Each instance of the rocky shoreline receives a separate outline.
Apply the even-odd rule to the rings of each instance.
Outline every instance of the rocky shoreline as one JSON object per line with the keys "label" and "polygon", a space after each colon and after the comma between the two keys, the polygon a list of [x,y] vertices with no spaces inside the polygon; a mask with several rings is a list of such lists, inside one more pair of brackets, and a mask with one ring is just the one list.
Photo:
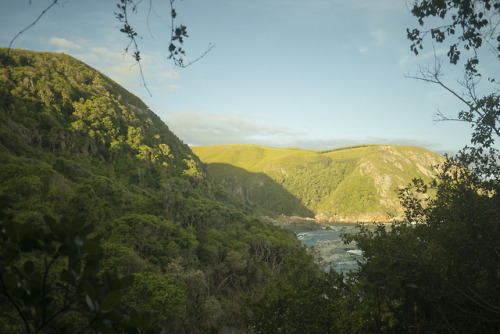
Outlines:
{"label": "rocky shoreline", "polygon": [[342,219],[334,220],[331,218],[326,219],[325,217],[317,218],[312,218],[293,216],[286,216],[282,215],[275,219],[267,216],[260,217],[265,221],[272,223],[274,225],[289,229],[296,231],[306,231],[322,229],[329,229],[334,223],[352,224],[354,225],[359,223],[368,224],[373,224],[377,223],[390,224],[397,221],[400,221],[400,219],[391,219],[393,220],[382,219],[378,220],[374,218],[373,219],[357,220]]}
{"label": "rocky shoreline", "polygon": [[345,253],[351,253],[353,258],[360,254],[354,242],[348,244],[344,244],[343,240],[334,240],[328,241],[321,242],[316,245],[312,247],[308,248],[308,251],[314,255],[316,261],[319,265],[323,267],[327,267],[334,263],[345,260]]}

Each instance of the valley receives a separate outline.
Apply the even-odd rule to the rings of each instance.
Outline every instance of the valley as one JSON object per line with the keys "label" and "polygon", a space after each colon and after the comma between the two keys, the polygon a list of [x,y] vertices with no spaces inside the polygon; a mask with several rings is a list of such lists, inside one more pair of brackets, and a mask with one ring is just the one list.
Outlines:
{"label": "valley", "polygon": [[[390,145],[361,145],[318,151],[248,145],[187,146],[146,104],[108,77],[80,61],[65,54],[0,48],[0,333],[226,333],[498,333],[498,283],[500,223],[498,179],[482,180],[465,166],[419,147]],[[415,178],[415,188],[405,188]]]}

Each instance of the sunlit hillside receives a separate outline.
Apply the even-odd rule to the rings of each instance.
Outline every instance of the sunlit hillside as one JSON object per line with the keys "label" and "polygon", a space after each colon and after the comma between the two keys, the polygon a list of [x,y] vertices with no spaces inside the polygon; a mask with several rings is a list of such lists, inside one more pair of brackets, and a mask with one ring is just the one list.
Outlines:
{"label": "sunlit hillside", "polygon": [[322,151],[317,151],[283,148],[273,148],[251,145],[221,145],[213,146],[192,147],[193,152],[208,166],[209,174],[226,187],[228,191],[236,197],[255,204],[263,214],[315,216],[319,219],[331,221],[384,221],[402,217],[403,212],[398,200],[398,190],[409,184],[412,179],[419,177],[427,181],[433,177],[434,173],[432,167],[442,162],[444,158],[425,149],[411,146],[373,145],[354,146]]}

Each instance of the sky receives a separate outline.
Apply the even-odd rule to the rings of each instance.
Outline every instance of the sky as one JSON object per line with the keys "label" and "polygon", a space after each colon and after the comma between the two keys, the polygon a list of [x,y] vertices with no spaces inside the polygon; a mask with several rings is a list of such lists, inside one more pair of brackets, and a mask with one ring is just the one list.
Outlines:
{"label": "sky", "polygon": [[[461,67],[447,65],[444,46],[428,44],[417,58],[410,50],[410,43],[406,38],[406,28],[414,28],[417,24],[404,0],[192,0],[176,1],[177,23],[185,24],[189,35],[184,44],[189,61],[200,57],[212,44],[216,46],[201,59],[186,68],[178,68],[167,59],[170,34],[170,8],[166,0],[143,1],[139,4],[137,14],[131,16],[132,24],[138,33],[144,78],[151,95],[144,86],[131,52],[125,52],[128,41],[119,31],[120,25],[115,16],[117,0],[59,0],[38,22],[15,40],[11,47],[41,51],[64,52],[102,72],[140,98],[156,113],[184,143],[191,145],[238,144],[248,143],[276,147],[296,147],[306,149],[327,149],[358,144],[387,144],[420,146],[441,154],[454,154],[470,142],[471,125],[460,122],[435,122],[436,111],[454,118],[463,107],[458,99],[437,86],[410,78],[423,68],[435,65],[435,55],[444,56],[443,80],[455,87],[462,74]],[[16,34],[34,21],[53,0],[0,0],[0,47],[7,47]],[[498,61],[485,61],[480,64],[486,71],[499,73]]]}

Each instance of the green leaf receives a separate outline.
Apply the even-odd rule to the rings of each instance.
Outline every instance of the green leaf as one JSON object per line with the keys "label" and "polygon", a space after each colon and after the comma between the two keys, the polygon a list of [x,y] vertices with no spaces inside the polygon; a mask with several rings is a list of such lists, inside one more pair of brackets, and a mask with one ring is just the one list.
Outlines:
{"label": "green leaf", "polygon": [[72,286],[76,286],[76,279],[72,273],[65,269],[61,272],[61,280],[71,285]]}
{"label": "green leaf", "polygon": [[110,292],[109,292],[102,302],[102,309],[105,310],[109,310],[115,307],[120,303],[121,297],[121,292],[118,290],[114,290]]}
{"label": "green leaf", "polygon": [[136,327],[140,327],[141,321],[141,317],[140,313],[137,310],[133,309],[130,315],[129,323],[128,321],[129,326]]}
{"label": "green leaf", "polygon": [[88,294],[85,296],[85,300],[88,307],[93,311],[95,311],[96,307],[95,309],[94,303]]}
{"label": "green leaf", "polygon": [[27,275],[31,275],[31,274],[33,271],[35,266],[34,265],[33,261],[29,261],[31,260],[24,262],[24,271]]}
{"label": "green leaf", "polygon": [[121,288],[123,289],[127,288],[131,286],[134,280],[134,276],[132,275],[128,275],[121,278]]}
{"label": "green leaf", "polygon": [[86,240],[83,246],[82,247],[82,251],[87,252],[85,253],[96,255],[102,253],[102,248],[99,244],[99,243],[92,240]]}

